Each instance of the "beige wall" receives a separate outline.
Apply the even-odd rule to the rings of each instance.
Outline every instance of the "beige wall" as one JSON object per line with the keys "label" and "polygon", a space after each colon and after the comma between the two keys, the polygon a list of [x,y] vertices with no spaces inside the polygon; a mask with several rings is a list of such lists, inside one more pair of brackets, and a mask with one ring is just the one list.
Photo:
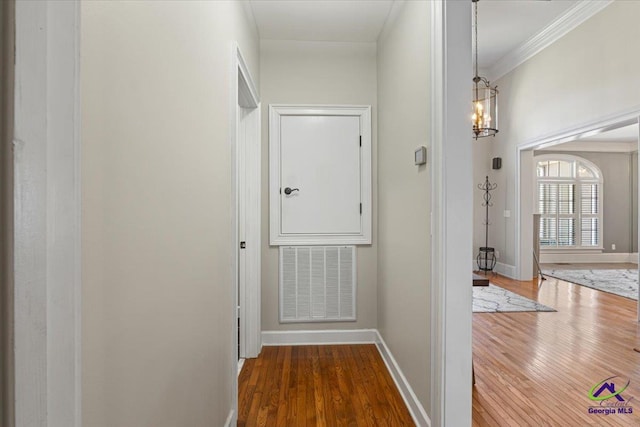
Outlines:
{"label": "beige wall", "polygon": [[423,406],[430,414],[430,275],[430,159],[426,166],[415,166],[413,160],[415,148],[421,145],[429,146],[429,99],[429,84],[430,8],[428,2],[405,2],[395,22],[378,43],[378,101],[379,105],[378,184],[379,213],[378,230],[378,329]]}
{"label": "beige wall", "polygon": [[640,104],[640,58],[631,47],[640,37],[640,28],[637,24],[637,19],[640,14],[640,2],[618,1],[612,4],[549,47],[497,81],[500,92],[500,133],[486,144],[491,157],[503,157],[503,170],[495,176],[499,187],[495,194],[493,212],[500,213],[506,209],[511,210],[511,218],[505,218],[498,214],[492,217],[493,225],[491,238],[502,257],[501,261],[510,265],[515,265],[516,209],[515,190],[516,146],[523,143],[620,112]]}
{"label": "beige wall", "polygon": [[257,36],[238,2],[181,1],[109,2],[82,2],[82,148],[83,248],[82,297],[83,425],[93,427],[222,426],[232,407],[232,338],[236,328],[233,323],[231,149],[229,138],[231,40],[238,40],[255,79],[259,78]]}
{"label": "beige wall", "polygon": [[[376,156],[377,138],[376,43],[349,43],[278,41],[262,40],[260,53],[261,61],[262,141],[262,240],[263,244],[262,259],[262,330],[325,329],[356,329],[376,327],[377,284],[376,273],[377,251],[377,218],[376,205],[377,179]],[[268,104],[352,104],[372,106],[373,200],[373,245],[357,246],[357,322],[279,324],[278,312],[278,248],[269,246],[268,217],[269,213],[268,192]]]}
{"label": "beige wall", "polygon": [[[492,170],[492,158],[490,157],[486,139],[473,140],[471,144],[471,148],[473,152],[473,214],[474,243],[473,252],[474,258],[479,253],[479,247],[485,247],[485,224],[486,211],[483,205],[484,201],[483,197],[484,192],[478,189],[478,185],[483,184],[487,176],[492,184],[496,179],[496,175],[501,173],[501,170]],[[490,206],[490,223],[498,216],[503,214],[499,212]],[[494,235],[490,234],[489,239],[489,246],[494,246],[495,242],[491,239]],[[478,267],[474,260],[473,266]]]}

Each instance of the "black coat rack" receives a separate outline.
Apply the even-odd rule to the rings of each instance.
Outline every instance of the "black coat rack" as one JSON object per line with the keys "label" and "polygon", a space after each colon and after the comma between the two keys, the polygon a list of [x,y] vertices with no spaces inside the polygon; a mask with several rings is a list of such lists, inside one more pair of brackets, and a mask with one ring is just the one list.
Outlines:
{"label": "black coat rack", "polygon": [[491,184],[487,175],[484,184],[478,184],[478,188],[484,192],[483,197],[483,205],[486,209],[485,214],[485,246],[479,248],[479,253],[477,257],[477,265],[479,270],[485,272],[492,271],[495,267],[497,260],[495,256],[495,249],[488,246],[489,224],[490,226],[489,217],[489,207],[493,206],[491,202],[491,192],[497,188],[497,184]]}

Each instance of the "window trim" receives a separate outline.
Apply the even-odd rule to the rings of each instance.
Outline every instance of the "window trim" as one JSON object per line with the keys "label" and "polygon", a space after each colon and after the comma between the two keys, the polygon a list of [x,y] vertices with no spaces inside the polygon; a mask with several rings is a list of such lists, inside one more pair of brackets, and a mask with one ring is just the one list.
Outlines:
{"label": "window trim", "polygon": [[[539,213],[539,182],[562,184],[560,183],[574,183],[576,186],[576,204],[579,205],[581,198],[581,184],[598,184],[598,212],[597,217],[601,226],[598,229],[598,246],[582,246],[582,237],[580,233],[576,237],[576,241],[580,241],[580,245],[564,246],[540,246],[540,251],[545,253],[588,252],[602,252],[604,248],[603,236],[604,222],[603,207],[604,209],[603,178],[602,172],[598,166],[592,162],[582,157],[568,154],[541,154],[533,157],[534,163],[535,200],[534,204],[535,212]],[[573,177],[539,177],[537,171],[539,162],[551,160],[574,162],[572,166],[572,173]],[[577,172],[579,162],[593,172],[597,176],[584,178],[579,177]],[[581,228],[581,223],[582,215],[580,211],[580,207],[576,205],[577,219],[577,225]]]}

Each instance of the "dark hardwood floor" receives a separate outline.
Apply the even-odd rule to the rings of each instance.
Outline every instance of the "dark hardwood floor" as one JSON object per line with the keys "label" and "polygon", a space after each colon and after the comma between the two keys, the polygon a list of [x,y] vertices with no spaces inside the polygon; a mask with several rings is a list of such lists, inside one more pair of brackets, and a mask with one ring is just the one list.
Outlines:
{"label": "dark hardwood floor", "polygon": [[264,347],[258,359],[246,359],[239,378],[238,426],[275,426],[279,427],[310,426],[414,426],[413,421],[375,345],[324,345],[320,346],[296,346]]}
{"label": "dark hardwood floor", "polygon": [[[555,308],[558,312],[492,313],[473,314],[473,349],[476,384],[473,390],[473,426],[640,426],[640,354],[632,349],[640,346],[640,329],[637,322],[636,301],[550,278],[543,282],[539,289],[537,282],[520,282],[493,275],[492,283]],[[358,346],[325,346],[265,347],[259,358],[246,361],[239,379],[239,426],[336,426],[340,425],[393,426],[413,425],[411,418],[374,345]],[[612,376],[618,390],[629,380],[629,387],[622,394],[628,413],[589,414],[589,408],[600,404],[589,399],[589,392],[594,385]],[[621,404],[613,398],[604,402]]]}
{"label": "dark hardwood floor", "polygon": [[[493,275],[492,283],[555,308],[557,313],[477,313],[473,315],[473,350],[476,384],[473,393],[473,426],[640,426],[640,354],[632,349],[640,346],[640,333],[637,321],[636,301],[550,278],[543,282],[539,289],[537,282],[520,282]],[[589,414],[589,407],[599,405],[588,397],[590,389],[596,384],[612,376],[618,376],[614,381],[618,390],[630,379],[629,387],[621,394],[633,413]],[[604,401],[608,403],[623,403],[614,398]]]}

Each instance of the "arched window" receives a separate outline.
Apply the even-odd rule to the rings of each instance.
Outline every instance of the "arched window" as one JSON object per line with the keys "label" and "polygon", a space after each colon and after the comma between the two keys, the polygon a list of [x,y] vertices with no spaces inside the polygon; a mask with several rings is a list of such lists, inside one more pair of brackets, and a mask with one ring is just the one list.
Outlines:
{"label": "arched window", "polygon": [[537,212],[541,214],[539,235],[541,248],[551,249],[555,248],[602,249],[602,185],[603,181],[601,172],[597,166],[583,158],[567,155],[542,155],[535,157],[537,176]]}

